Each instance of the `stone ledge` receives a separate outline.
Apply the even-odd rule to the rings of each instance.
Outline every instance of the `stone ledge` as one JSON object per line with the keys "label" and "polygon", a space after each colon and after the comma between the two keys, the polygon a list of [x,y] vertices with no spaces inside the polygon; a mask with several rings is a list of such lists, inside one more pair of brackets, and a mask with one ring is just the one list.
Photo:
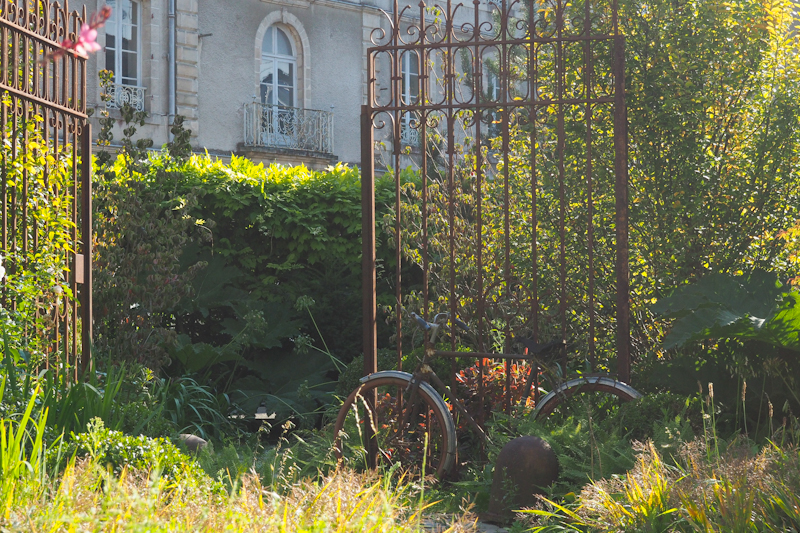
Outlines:
{"label": "stone ledge", "polygon": [[285,6],[290,7],[308,8],[310,5],[310,0],[260,0],[265,3]]}
{"label": "stone ledge", "polygon": [[332,154],[327,154],[306,150],[275,147],[267,147],[247,146],[242,143],[238,143],[237,148],[236,155],[245,157],[257,163],[262,162],[267,166],[273,163],[292,165],[304,164],[307,167],[316,170],[322,170],[328,166],[333,165],[338,161],[338,157]]}

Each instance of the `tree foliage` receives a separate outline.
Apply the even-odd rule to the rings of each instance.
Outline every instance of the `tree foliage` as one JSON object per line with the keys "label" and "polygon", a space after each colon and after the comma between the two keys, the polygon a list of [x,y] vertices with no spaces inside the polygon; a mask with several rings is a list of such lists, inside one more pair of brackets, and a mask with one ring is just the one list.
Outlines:
{"label": "tree foliage", "polygon": [[731,2],[716,0],[680,2],[626,2],[623,19],[627,43],[627,95],[630,135],[631,226],[639,291],[656,293],[711,272],[732,272],[772,266],[782,250],[775,237],[797,218],[800,152],[800,45],[792,24],[793,3],[785,1],[738,0]]}
{"label": "tree foliage", "polygon": [[[626,40],[626,96],[628,113],[630,262],[634,352],[654,355],[664,326],[649,313],[650,300],[712,272],[748,273],[755,268],[774,268],[795,276],[790,254],[779,237],[789,238],[798,215],[800,135],[800,44],[792,25],[793,3],[782,0],[621,1],[619,24]],[[407,185],[400,215],[406,256],[419,265],[429,264],[433,302],[455,289],[459,314],[474,315],[481,277],[488,304],[499,306],[489,287],[510,283],[519,288],[514,298],[525,298],[538,309],[537,328],[546,337],[565,334],[583,354],[588,343],[590,313],[594,313],[597,349],[611,360],[615,353],[616,301],[613,119],[610,106],[596,105],[591,110],[593,142],[591,199],[587,193],[586,108],[581,104],[506,111],[499,120],[507,122],[509,152],[503,155],[500,139],[482,139],[480,181],[476,175],[478,156],[472,125],[479,119],[471,112],[455,121],[464,129],[451,149],[457,154],[452,183],[444,164],[427,169],[428,212],[422,213],[422,190],[418,184]],[[563,45],[564,95],[580,95],[583,88],[583,47]],[[555,96],[555,48],[536,44],[537,92],[542,99]],[[595,61],[593,93],[600,96],[610,89],[610,45],[593,42]],[[510,54],[506,73],[525,91],[521,76],[532,53]],[[446,130],[429,117],[428,138],[445,139]],[[558,111],[563,113],[563,160],[558,150]],[[535,14],[549,25],[548,3]],[[564,7],[568,13],[584,11],[581,2]],[[434,145],[427,163],[443,160]],[[532,329],[531,319],[526,317],[516,329]],[[539,294],[535,304],[528,295],[536,287]],[[595,283],[593,296],[587,287],[590,276]],[[428,226],[425,246],[423,219]],[[565,324],[558,316],[566,308]],[[574,23],[565,13],[565,25]],[[448,236],[456,241],[451,251]]]}

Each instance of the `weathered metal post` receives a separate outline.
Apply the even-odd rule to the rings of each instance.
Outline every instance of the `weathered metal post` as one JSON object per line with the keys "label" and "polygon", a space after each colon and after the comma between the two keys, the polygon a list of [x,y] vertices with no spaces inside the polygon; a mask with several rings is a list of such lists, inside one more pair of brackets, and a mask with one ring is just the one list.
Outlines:
{"label": "weathered metal post", "polygon": [[91,352],[93,333],[93,324],[92,241],[92,151],[91,142],[92,138],[91,125],[87,120],[82,127],[81,144],[81,217],[81,229],[83,264],[83,284],[80,290],[82,327],[81,338],[80,370],[82,375],[92,368],[92,361]]}
{"label": "weathered metal post", "polygon": [[614,125],[615,169],[616,181],[615,185],[616,211],[615,219],[616,229],[617,325],[617,370],[620,380],[630,384],[630,335],[629,268],[628,213],[628,166],[627,162],[628,150],[627,133],[628,129],[625,99],[625,37],[617,34],[614,40],[614,58],[613,65],[615,78],[614,101]]}
{"label": "weathered metal post", "polygon": [[[377,371],[377,337],[376,264],[375,215],[375,189],[372,118],[369,106],[363,104],[361,114],[361,181],[362,203],[362,256],[363,342],[364,374],[368,375]],[[377,460],[377,447],[374,441],[372,427],[367,422],[364,429],[366,439],[369,444],[367,454],[369,467],[375,469]],[[365,398],[369,409],[374,409],[376,400],[374,396]]]}
{"label": "weathered metal post", "polygon": [[361,125],[362,144],[361,149],[361,181],[362,203],[362,280],[363,302],[363,330],[364,374],[368,375],[377,371],[377,351],[376,314],[377,310],[376,295],[376,252],[375,229],[375,182],[374,175],[372,119],[369,106],[362,106]]}

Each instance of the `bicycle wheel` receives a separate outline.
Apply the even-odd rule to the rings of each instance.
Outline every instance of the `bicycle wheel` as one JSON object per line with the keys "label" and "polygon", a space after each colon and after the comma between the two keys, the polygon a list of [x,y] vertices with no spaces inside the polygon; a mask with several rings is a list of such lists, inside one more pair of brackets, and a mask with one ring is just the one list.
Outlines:
{"label": "bicycle wheel", "polygon": [[533,418],[549,416],[557,409],[566,403],[567,399],[581,393],[601,393],[613,395],[622,401],[629,401],[641,398],[643,395],[625,383],[606,376],[588,376],[570,380],[560,385],[540,399],[532,414]]}
{"label": "bicycle wheel", "polygon": [[[351,463],[355,466],[367,466],[370,446],[376,452],[379,464],[399,463],[413,475],[418,476],[423,472],[423,462],[426,473],[435,473],[440,479],[448,472],[454,463],[456,448],[455,426],[447,405],[434,388],[425,382],[420,382],[416,393],[409,392],[412,378],[411,374],[398,371],[382,371],[363,378],[360,386],[349,395],[340,409],[334,429],[334,450],[338,461]],[[373,435],[369,437],[370,428]]]}

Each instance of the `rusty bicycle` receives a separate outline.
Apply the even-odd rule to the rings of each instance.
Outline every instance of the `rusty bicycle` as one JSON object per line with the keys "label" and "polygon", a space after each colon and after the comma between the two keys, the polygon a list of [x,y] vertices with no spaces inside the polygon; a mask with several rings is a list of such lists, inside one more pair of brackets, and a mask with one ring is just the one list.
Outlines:
{"label": "rusty bicycle", "polygon": [[[430,364],[433,357],[453,354],[434,348],[439,332],[449,323],[470,335],[470,327],[449,313],[438,313],[431,322],[413,313],[409,313],[421,329],[428,333],[423,356],[412,373],[395,370],[380,371],[361,378],[359,386],[349,394],[340,408],[334,428],[334,451],[338,461],[361,456],[368,465],[370,456],[376,457],[379,464],[399,464],[416,474],[435,473],[441,480],[451,471],[456,461],[458,445],[455,416],[472,428],[483,444],[486,440],[486,434],[451,388],[437,376]],[[523,402],[530,396],[535,377],[541,373],[551,382],[551,389],[539,397],[531,416],[535,418],[549,416],[568,398],[579,393],[606,393],[625,401],[641,398],[641,394],[630,386],[607,375],[585,375],[567,380],[559,378],[554,359],[566,348],[566,342],[560,339],[546,343],[537,343],[533,339],[518,337],[516,341],[525,348],[521,354],[476,354],[492,358],[524,360],[531,364],[525,383]]]}

